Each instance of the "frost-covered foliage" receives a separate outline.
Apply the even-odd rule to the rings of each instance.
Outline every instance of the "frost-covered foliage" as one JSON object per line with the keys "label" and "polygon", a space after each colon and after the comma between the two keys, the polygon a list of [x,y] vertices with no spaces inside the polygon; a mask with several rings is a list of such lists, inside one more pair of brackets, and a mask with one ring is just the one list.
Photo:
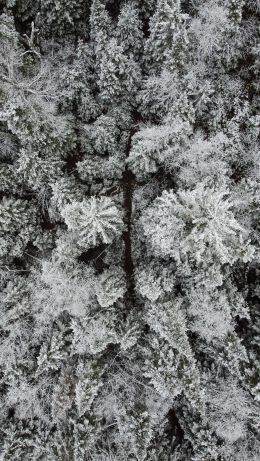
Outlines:
{"label": "frost-covered foliage", "polygon": [[75,239],[78,245],[82,247],[96,246],[100,241],[106,244],[112,243],[115,237],[119,235],[123,224],[120,212],[111,199],[107,197],[102,197],[98,198],[92,197],[88,201],[84,200],[81,202],[73,202],[65,206],[61,213],[70,232],[75,233]]}
{"label": "frost-covered foliage", "polygon": [[230,199],[230,192],[220,186],[213,188],[205,187],[204,183],[200,183],[192,190],[180,190],[175,194],[171,191],[164,191],[161,197],[157,198],[152,206],[146,210],[142,217],[142,223],[144,234],[150,242],[152,247],[157,255],[173,257],[179,265],[184,257],[196,263],[206,265],[213,260],[231,264],[240,259],[245,262],[252,259],[254,250],[249,241],[248,230],[244,229],[237,220],[233,211],[234,205]]}
{"label": "frost-covered foliage", "polygon": [[260,350],[259,279],[260,232],[259,211],[260,184],[259,131],[259,6],[256,0],[1,0],[0,5],[0,415],[0,460],[8,461],[259,461]]}

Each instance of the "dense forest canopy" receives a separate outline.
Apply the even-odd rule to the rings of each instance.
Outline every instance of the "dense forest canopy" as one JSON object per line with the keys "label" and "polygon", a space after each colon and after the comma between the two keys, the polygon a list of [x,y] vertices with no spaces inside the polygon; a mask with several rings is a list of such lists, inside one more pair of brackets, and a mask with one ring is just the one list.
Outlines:
{"label": "dense forest canopy", "polygon": [[256,0],[0,0],[0,396],[0,458],[4,461],[256,461],[260,457],[259,421],[260,381],[260,191],[259,118],[259,27],[260,3]]}

